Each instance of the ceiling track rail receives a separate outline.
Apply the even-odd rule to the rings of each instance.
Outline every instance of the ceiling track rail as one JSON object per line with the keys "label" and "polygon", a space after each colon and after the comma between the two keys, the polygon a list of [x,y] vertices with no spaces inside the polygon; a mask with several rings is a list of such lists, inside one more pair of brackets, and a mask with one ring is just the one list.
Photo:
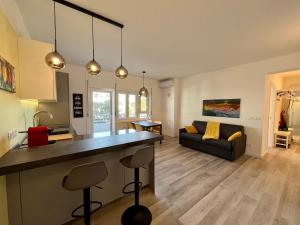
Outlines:
{"label": "ceiling track rail", "polygon": [[67,1],[63,0],[53,0],[53,1],[65,6],[71,8],[80,12],[98,19],[103,21],[120,28],[122,29],[124,26],[124,25],[115,21],[111,19],[101,15],[89,10],[77,5]]}

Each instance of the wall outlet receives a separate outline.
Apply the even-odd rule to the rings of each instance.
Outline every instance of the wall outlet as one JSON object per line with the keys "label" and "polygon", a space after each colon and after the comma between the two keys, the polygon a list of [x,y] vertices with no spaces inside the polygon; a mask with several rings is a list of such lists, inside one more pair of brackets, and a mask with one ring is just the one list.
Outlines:
{"label": "wall outlet", "polygon": [[249,148],[251,148],[251,144],[247,143],[246,146]]}
{"label": "wall outlet", "polygon": [[17,132],[18,134],[17,130],[13,130],[9,132],[8,133],[8,140],[11,140],[17,137]]}

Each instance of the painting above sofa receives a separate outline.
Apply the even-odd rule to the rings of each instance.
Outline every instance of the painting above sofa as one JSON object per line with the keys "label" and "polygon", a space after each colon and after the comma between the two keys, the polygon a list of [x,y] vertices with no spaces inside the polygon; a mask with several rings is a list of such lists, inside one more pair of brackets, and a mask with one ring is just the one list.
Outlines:
{"label": "painting above sofa", "polygon": [[203,108],[202,115],[205,116],[225,117],[234,118],[240,118],[240,107],[241,99],[216,99],[212,100],[203,100]]}

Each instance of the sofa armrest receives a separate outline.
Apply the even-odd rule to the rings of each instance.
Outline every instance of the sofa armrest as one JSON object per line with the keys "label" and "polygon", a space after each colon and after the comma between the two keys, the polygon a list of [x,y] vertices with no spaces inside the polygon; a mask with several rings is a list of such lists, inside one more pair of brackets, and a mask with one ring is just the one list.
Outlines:
{"label": "sofa armrest", "polygon": [[246,143],[247,137],[245,134],[233,140],[233,160],[237,159],[238,158],[244,154],[246,149]]}
{"label": "sofa armrest", "polygon": [[186,133],[187,132],[185,128],[180,128],[179,130],[179,134],[182,133]]}
{"label": "sofa armrest", "polygon": [[180,128],[179,130],[179,144],[181,144],[181,135],[180,134],[182,133],[186,133],[187,132],[185,128]]}

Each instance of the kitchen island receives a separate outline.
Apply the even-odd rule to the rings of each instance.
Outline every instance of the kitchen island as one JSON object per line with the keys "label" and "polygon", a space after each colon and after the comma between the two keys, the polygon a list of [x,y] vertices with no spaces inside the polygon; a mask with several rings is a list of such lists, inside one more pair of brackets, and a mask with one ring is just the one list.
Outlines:
{"label": "kitchen island", "polygon": [[[104,190],[92,189],[92,200],[101,201],[106,204],[115,200],[123,196],[122,189],[125,184],[131,182],[133,178],[133,171],[125,168],[119,163],[120,159],[150,145],[154,152],[154,142],[161,140],[163,136],[144,131],[100,138],[84,138],[80,140],[74,140],[58,142],[51,145],[15,150],[10,151],[0,158],[0,175],[6,175],[7,185],[8,205],[10,225],[20,225],[23,219],[23,225],[60,225],[72,220],[71,214],[72,210],[82,203],[82,195],[81,191],[70,192],[62,189],[62,179],[74,166],[95,161],[104,161],[108,169],[109,176],[101,185]],[[141,169],[141,180],[144,186],[148,185],[151,190],[155,193],[154,164],[154,159],[146,170]]]}

